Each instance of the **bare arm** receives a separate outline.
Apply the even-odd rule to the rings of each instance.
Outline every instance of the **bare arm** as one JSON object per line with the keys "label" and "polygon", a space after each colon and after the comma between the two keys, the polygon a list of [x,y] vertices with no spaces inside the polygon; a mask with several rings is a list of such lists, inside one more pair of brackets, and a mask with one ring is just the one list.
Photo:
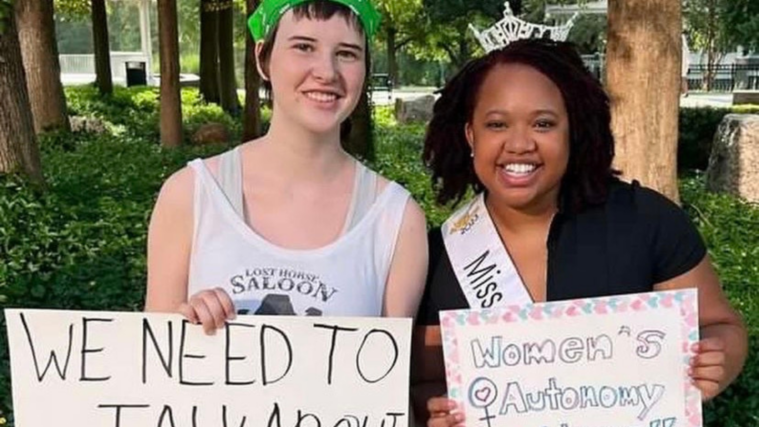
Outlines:
{"label": "bare arm", "polygon": [[708,400],[719,394],[740,374],[747,355],[747,331],[741,318],[731,306],[722,290],[719,280],[707,254],[698,265],[686,273],[667,281],[655,285],[655,290],[670,290],[697,287],[698,291],[699,319],[701,338],[698,353],[694,360],[692,377],[702,392],[704,400]]}
{"label": "bare arm", "polygon": [[152,215],[148,236],[148,280],[145,311],[180,313],[193,323],[201,323],[206,333],[211,334],[225,325],[225,320],[234,318],[235,314],[234,303],[226,292],[220,288],[207,289],[188,297],[189,268],[194,227],[193,203],[194,189],[194,173],[186,167],[171,176],[166,182],[161,190]]}
{"label": "bare arm", "polygon": [[145,310],[155,312],[178,312],[181,305],[187,301],[188,274],[193,228],[193,206],[194,176],[192,171],[186,168],[173,174],[164,184],[160,192],[151,217],[148,235],[147,262],[148,274]]}
{"label": "bare arm", "polygon": [[415,201],[409,200],[406,205],[400,230],[389,272],[386,286],[383,307],[383,315],[390,317],[415,317],[424,288],[428,261],[428,253],[426,233],[426,221],[423,212]]}

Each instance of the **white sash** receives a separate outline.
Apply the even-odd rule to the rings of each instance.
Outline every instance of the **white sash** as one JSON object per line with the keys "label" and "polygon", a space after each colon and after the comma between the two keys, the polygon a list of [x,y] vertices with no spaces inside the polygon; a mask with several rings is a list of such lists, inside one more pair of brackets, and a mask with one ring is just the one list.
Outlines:
{"label": "white sash", "polygon": [[445,246],[455,274],[470,307],[476,309],[534,302],[522,281],[514,264],[500,238],[484,203],[484,193],[481,193],[446,220],[441,229]]}

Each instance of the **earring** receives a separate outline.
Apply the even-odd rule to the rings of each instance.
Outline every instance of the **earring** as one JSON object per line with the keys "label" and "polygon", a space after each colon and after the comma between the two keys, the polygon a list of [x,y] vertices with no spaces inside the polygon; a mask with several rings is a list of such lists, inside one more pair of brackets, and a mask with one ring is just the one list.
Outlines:
{"label": "earring", "polygon": [[470,157],[473,158],[474,158],[475,154],[474,156],[474,152],[473,149],[470,153]]}

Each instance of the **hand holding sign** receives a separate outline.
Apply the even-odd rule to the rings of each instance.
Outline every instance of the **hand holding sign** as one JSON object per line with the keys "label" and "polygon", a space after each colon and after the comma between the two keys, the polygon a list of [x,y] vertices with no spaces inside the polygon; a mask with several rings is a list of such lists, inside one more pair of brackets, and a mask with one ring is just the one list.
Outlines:
{"label": "hand holding sign", "polygon": [[[572,427],[616,426],[635,427],[701,426],[700,396],[689,377],[691,346],[698,338],[698,317],[695,290],[678,291],[518,306],[478,311],[453,311],[441,313],[441,320],[449,394],[458,404],[469,426]],[[708,351],[694,361],[706,378],[713,379],[720,371],[719,344],[707,342]],[[440,412],[431,418],[430,426],[438,427],[456,425],[450,414]],[[446,403],[442,401],[430,401],[430,406],[443,407]]]}
{"label": "hand holding sign", "polygon": [[692,350],[697,354],[691,361],[691,365],[690,374],[696,386],[701,390],[704,401],[710,400],[718,394],[720,389],[720,384],[725,381],[726,373],[725,365],[726,361],[724,340],[717,337],[702,339],[699,343],[694,344]]}
{"label": "hand holding sign", "polygon": [[58,425],[119,426],[133,425],[166,427],[191,426],[198,427],[215,426],[274,427],[318,425],[325,427],[358,427],[373,425],[399,427],[407,423],[409,355],[411,319],[270,317],[264,316],[240,316],[216,335],[210,336],[177,315],[29,310],[6,310],[12,367],[14,411],[17,425],[27,427]]}

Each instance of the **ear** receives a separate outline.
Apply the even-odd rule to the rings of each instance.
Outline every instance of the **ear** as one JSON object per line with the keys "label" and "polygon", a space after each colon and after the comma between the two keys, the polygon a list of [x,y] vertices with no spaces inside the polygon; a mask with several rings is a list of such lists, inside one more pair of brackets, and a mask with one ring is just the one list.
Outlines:
{"label": "ear", "polygon": [[260,59],[264,43],[263,41],[258,41],[255,45],[255,49],[256,67],[259,74],[263,80],[268,81],[269,79],[268,75],[264,71],[262,68]]}
{"label": "ear", "polygon": [[465,125],[465,136],[468,144],[473,153],[474,151],[474,132],[472,128],[471,123],[467,122]]}

